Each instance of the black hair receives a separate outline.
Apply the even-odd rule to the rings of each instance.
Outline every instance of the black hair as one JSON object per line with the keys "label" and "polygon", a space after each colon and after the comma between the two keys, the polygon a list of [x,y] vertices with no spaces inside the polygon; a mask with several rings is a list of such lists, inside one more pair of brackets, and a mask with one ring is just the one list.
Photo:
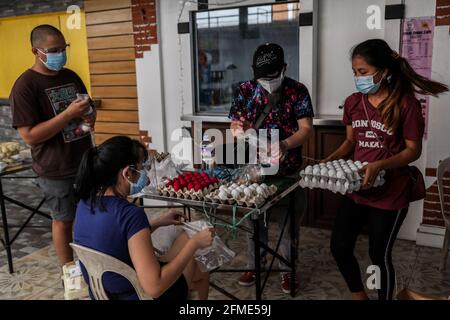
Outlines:
{"label": "black hair", "polygon": [[395,132],[399,126],[400,118],[400,111],[403,99],[406,95],[414,95],[415,91],[421,94],[436,96],[449,90],[447,85],[431,80],[417,73],[411,66],[407,60],[391,49],[385,40],[379,39],[370,39],[359,44],[352,49],[351,56],[352,59],[358,56],[363,58],[365,62],[381,71],[388,70],[387,81],[386,81],[389,94],[388,98],[383,101],[378,108],[380,110],[384,124],[388,128]]}
{"label": "black hair", "polygon": [[[103,196],[106,190],[111,187],[116,194],[118,195],[115,189],[118,181],[118,174],[120,170],[128,166],[133,166],[137,167],[140,161],[146,161],[148,157],[148,152],[143,144],[126,136],[116,136],[107,140],[97,147],[92,147],[85,152],[82,158],[75,184],[75,188],[76,196],[85,201],[90,201],[92,213],[96,205],[97,196]],[[101,210],[105,211],[104,207],[100,202]]]}
{"label": "black hair", "polygon": [[45,24],[37,26],[31,31],[30,37],[30,40],[32,47],[36,47],[40,45],[45,40],[47,36],[59,36],[64,37],[61,31],[55,27],[51,25]]}

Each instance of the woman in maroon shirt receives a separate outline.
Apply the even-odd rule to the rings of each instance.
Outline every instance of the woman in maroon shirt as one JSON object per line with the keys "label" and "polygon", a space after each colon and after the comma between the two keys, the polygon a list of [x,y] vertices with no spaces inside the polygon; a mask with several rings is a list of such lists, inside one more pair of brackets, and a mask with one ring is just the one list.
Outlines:
{"label": "woman in maroon shirt", "polygon": [[[353,252],[357,237],[363,225],[367,224],[369,233],[369,254],[373,264],[379,268],[378,295],[380,300],[392,299],[395,277],[391,256],[392,248],[399,230],[407,214],[413,181],[407,169],[408,165],[420,157],[422,150],[422,140],[424,132],[424,123],[420,103],[414,96],[415,92],[436,96],[449,90],[446,85],[427,79],[415,72],[406,59],[400,56],[383,40],[373,39],[357,45],[352,52],[352,66],[355,76],[355,82],[358,92],[348,97],[345,103],[343,121],[347,128],[346,139],[340,147],[324,161],[330,161],[353,156],[354,160],[370,163],[361,169],[364,178],[362,190],[348,196],[336,217],[331,240],[331,251],[344,278],[352,294],[352,299],[368,299],[361,278],[360,269]],[[371,188],[381,170],[386,170],[386,183],[381,187]]]}

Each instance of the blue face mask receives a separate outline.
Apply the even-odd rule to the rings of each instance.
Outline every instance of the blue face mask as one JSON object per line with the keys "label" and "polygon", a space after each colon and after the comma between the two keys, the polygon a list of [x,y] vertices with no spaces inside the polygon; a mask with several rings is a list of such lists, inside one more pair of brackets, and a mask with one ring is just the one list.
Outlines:
{"label": "blue face mask", "polygon": [[44,62],[41,58],[41,60],[46,67],[48,69],[54,71],[60,71],[65,65],[67,61],[66,51],[55,53],[45,53],[38,49],[37,50],[46,55],[48,61]]}
{"label": "blue face mask", "polygon": [[127,179],[130,184],[130,189],[129,194],[132,195],[139,193],[146,187],[148,181],[147,174],[145,170],[142,170],[138,171],[134,169],[131,169],[137,171],[140,175],[138,181],[135,183]]}
{"label": "blue face mask", "polygon": [[373,94],[377,92],[380,88],[383,79],[380,80],[379,83],[374,83],[374,77],[375,77],[377,73],[376,74],[368,76],[364,76],[356,77],[355,75],[355,81],[356,89],[360,92],[364,94]]}

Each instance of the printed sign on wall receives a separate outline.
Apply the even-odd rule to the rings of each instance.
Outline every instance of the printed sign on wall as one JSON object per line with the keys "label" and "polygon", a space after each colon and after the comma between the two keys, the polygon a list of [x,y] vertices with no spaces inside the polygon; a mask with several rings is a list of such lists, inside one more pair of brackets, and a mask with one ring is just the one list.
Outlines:
{"label": "printed sign on wall", "polygon": [[[407,59],[416,72],[425,77],[431,78],[432,68],[433,42],[435,23],[434,17],[428,18],[409,18],[404,20],[401,41],[401,55]],[[416,96],[421,101],[423,115],[425,120],[425,139],[427,138],[428,128],[428,122],[429,96],[417,94]]]}

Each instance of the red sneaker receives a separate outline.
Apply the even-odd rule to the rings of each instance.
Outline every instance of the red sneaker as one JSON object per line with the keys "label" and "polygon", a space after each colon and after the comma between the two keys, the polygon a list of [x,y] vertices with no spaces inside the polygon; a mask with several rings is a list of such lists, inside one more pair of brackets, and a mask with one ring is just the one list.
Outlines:
{"label": "red sneaker", "polygon": [[248,287],[254,285],[256,276],[254,272],[246,272],[242,273],[240,278],[239,281],[239,285],[246,287]]}
{"label": "red sneaker", "polygon": [[[281,276],[281,287],[283,292],[287,294],[289,294],[291,293],[290,286],[291,274],[289,273],[282,273]],[[296,276],[295,279],[295,284],[294,291],[297,292],[299,288],[298,276]]]}

